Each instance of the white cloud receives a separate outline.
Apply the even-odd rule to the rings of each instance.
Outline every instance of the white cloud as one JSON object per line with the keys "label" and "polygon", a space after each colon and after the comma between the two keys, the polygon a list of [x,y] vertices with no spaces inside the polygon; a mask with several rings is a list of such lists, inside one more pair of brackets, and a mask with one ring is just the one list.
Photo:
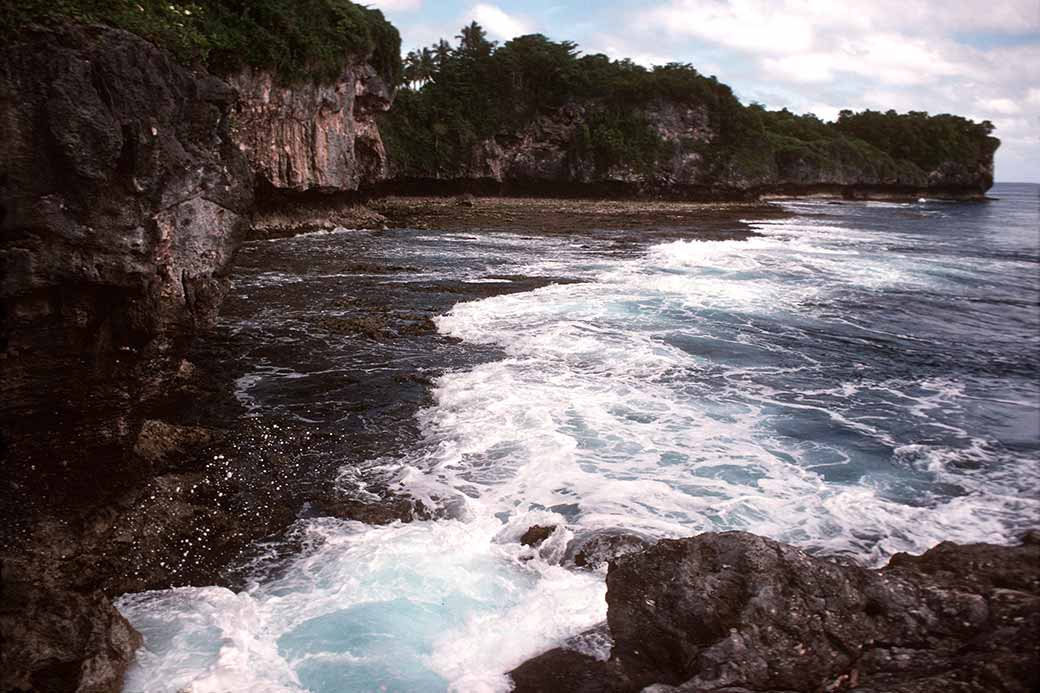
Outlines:
{"label": "white cloud", "polygon": [[912,33],[975,32],[985,31],[1010,34],[1026,34],[1040,29],[1040,5],[1034,0],[959,0],[955,2],[937,2],[933,0],[859,0],[852,5],[832,0],[670,0],[642,13],[643,22],[670,32],[682,33],[715,42],[765,53],[801,52],[809,48],[815,31],[850,30],[908,31]]}
{"label": "white cloud", "polygon": [[504,41],[522,35],[531,33],[533,25],[527,20],[519,16],[510,14],[495,5],[485,4],[477,4],[470,11],[470,16],[483,27],[492,38]]}
{"label": "white cloud", "polygon": [[839,114],[844,106],[835,106],[825,103],[815,102],[808,105],[806,112],[813,113],[821,119],[827,121],[833,121],[837,120]]}
{"label": "white cloud", "polygon": [[760,0],[734,0],[730,3],[711,0],[677,0],[646,12],[641,18],[644,25],[676,35],[691,37],[733,48],[758,53],[792,54],[810,50],[813,40],[813,30],[798,17],[785,13],[781,4],[764,2]]}
{"label": "white cloud", "polygon": [[905,85],[918,85],[933,82],[938,78],[966,74],[973,71],[971,66],[954,62],[933,45],[920,39],[894,34],[873,34],[860,37],[842,38],[833,49],[774,58],[769,56],[762,59],[762,66],[769,75],[795,82],[830,82],[837,73],[854,74],[886,84]]}
{"label": "white cloud", "polygon": [[420,9],[423,4],[423,0],[366,0],[363,4],[383,10],[392,11],[412,11]]}
{"label": "white cloud", "polygon": [[1008,98],[994,98],[992,99],[979,99],[977,102],[980,107],[986,111],[1008,115],[1013,115],[1021,112],[1020,106],[1014,101]]}

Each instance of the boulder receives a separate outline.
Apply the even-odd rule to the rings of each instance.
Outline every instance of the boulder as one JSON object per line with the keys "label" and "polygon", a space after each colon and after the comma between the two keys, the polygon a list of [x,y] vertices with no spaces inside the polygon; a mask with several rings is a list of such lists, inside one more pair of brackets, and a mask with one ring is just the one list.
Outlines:
{"label": "boulder", "polygon": [[1028,691],[1040,684],[1037,634],[1040,630],[1040,541],[1032,533],[1018,546],[940,544],[921,556],[898,554],[881,570],[870,570],[845,559],[814,557],[788,545],[743,532],[708,533],[683,540],[662,540],[644,552],[627,554],[611,561],[607,579],[608,624],[614,643],[608,663],[591,664],[587,655],[559,648],[526,663],[513,672],[518,691],[546,690],[554,671],[580,671],[574,690],[637,691],[652,685],[655,691],[883,691]]}

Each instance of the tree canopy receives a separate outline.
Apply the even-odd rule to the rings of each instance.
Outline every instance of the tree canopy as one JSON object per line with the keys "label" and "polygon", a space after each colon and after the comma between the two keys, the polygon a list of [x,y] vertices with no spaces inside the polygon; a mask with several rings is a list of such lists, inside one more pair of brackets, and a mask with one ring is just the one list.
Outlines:
{"label": "tree canopy", "polygon": [[382,130],[396,168],[406,175],[431,176],[453,171],[470,158],[472,147],[482,140],[515,132],[536,119],[573,103],[585,106],[585,121],[569,144],[577,155],[591,155],[599,168],[618,163],[647,167],[660,157],[671,155],[645,116],[650,105],[666,101],[703,108],[717,137],[710,143],[691,144],[714,166],[773,166],[770,153],[784,160],[815,159],[868,160],[873,167],[899,168],[901,160],[928,172],[945,161],[973,161],[992,154],[998,143],[988,122],[979,124],[957,116],[844,111],[835,123],[825,122],[811,114],[799,115],[784,109],[773,112],[758,104],[742,105],[728,86],[682,62],[646,68],[629,60],[613,60],[602,54],[583,55],[572,41],[554,41],[541,34],[523,35],[500,45],[489,40],[483,28],[473,21],[456,35],[454,44],[442,39],[433,46],[408,54],[403,87],[391,112],[383,117]]}
{"label": "tree canopy", "polygon": [[19,0],[0,14],[0,27],[6,36],[16,36],[18,27],[30,22],[51,23],[67,19],[108,24],[137,34],[164,47],[186,63],[200,63],[217,72],[226,72],[247,65],[272,69],[286,82],[302,79],[336,80],[351,57],[367,57],[386,78],[396,83],[401,78],[400,35],[379,10],[367,8],[346,0],[33,0]]}

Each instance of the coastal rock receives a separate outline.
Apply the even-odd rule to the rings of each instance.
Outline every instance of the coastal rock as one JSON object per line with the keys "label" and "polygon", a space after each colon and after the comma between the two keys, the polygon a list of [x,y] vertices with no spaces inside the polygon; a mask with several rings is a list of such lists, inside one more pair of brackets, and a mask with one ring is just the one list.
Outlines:
{"label": "coastal rock", "polygon": [[593,664],[585,654],[558,649],[529,661],[514,672],[518,691],[549,690],[553,671],[578,671],[581,685],[572,690],[635,691],[652,685],[654,691],[817,691],[821,690],[950,691],[1027,691],[1040,683],[1039,649],[1034,636],[1040,626],[1040,544],[1032,534],[1019,547],[941,544],[921,556],[897,555],[882,570],[869,570],[846,560],[816,558],[790,546],[750,534],[729,531],[660,542],[644,552],[625,555],[613,561],[608,574],[608,624],[614,643],[609,662]]}
{"label": "coastal rock", "polygon": [[[253,177],[247,161],[232,141],[228,121],[236,96],[227,83],[181,66],[152,44],[132,34],[103,26],[68,25],[55,28],[28,27],[0,48],[0,371],[0,543],[4,564],[0,690],[116,691],[139,639],[101,592],[109,546],[93,547],[97,554],[73,559],[92,542],[93,524],[111,522],[111,509],[88,521],[89,511],[120,496],[208,437],[203,431],[152,424],[139,436],[145,416],[140,407],[186,376],[182,360],[193,335],[212,320],[227,288],[226,271],[247,227],[253,201]],[[147,526],[171,521],[155,514]]]}
{"label": "coastal rock", "polygon": [[597,569],[622,556],[644,550],[651,544],[648,540],[634,533],[617,530],[601,530],[580,534],[568,545],[564,561],[580,568]]}
{"label": "coastal rock", "polygon": [[[103,593],[95,589],[71,590],[62,584],[55,584],[50,573],[6,559],[0,565],[0,631],[3,635],[3,646],[0,650],[0,683],[5,691],[35,691],[41,693],[75,691],[79,693],[116,693],[122,689],[123,675],[142,639]],[[23,618],[26,612],[34,614],[32,619]]]}
{"label": "coastal rock", "polygon": [[270,71],[247,69],[228,78],[239,94],[240,100],[234,114],[233,136],[251,162],[257,175],[263,183],[277,190],[331,192],[355,191],[363,184],[376,182],[386,176],[386,155],[375,119],[376,114],[389,110],[394,91],[370,64],[360,59],[347,65],[339,79],[327,84],[311,81],[290,85],[282,85]]}
{"label": "coastal rock", "polygon": [[[49,488],[52,502],[94,497],[111,482],[132,480],[127,455],[140,427],[131,406],[160,392],[176,371],[192,333],[212,319],[226,290],[226,272],[248,222],[254,188],[248,163],[231,141],[227,121],[236,94],[220,80],[188,71],[147,41],[126,32],[100,26],[70,26],[56,30],[28,29],[0,53],[0,120],[4,125],[0,148],[0,239],[0,350],[0,426],[7,493],[12,488]],[[105,458],[103,470],[82,462]]]}
{"label": "coastal rock", "polygon": [[520,544],[524,546],[535,547],[540,545],[556,531],[556,525],[547,526],[537,525],[533,525],[526,530],[520,538]]}
{"label": "coastal rock", "polygon": [[636,110],[632,116],[646,123],[659,138],[659,154],[654,162],[622,161],[603,167],[592,150],[577,145],[604,108],[596,101],[575,101],[551,112],[539,114],[520,127],[474,143],[458,163],[439,162],[436,172],[400,171],[390,161],[390,183],[382,189],[413,192],[419,180],[426,189],[447,191],[454,187],[493,193],[574,194],[606,197],[627,196],[661,196],[695,199],[749,199],[768,194],[830,194],[848,197],[914,197],[922,195],[980,198],[993,184],[993,150],[980,151],[973,163],[944,161],[927,170],[905,160],[873,157],[849,142],[840,140],[813,142],[810,147],[771,142],[764,134],[744,143],[734,155],[715,160],[711,152],[724,142],[723,125],[704,107],[661,97]]}

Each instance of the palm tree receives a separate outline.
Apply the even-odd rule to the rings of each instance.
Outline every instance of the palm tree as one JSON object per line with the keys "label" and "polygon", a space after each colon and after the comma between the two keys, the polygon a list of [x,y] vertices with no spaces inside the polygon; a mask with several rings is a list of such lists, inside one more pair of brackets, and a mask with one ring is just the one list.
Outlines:
{"label": "palm tree", "polygon": [[418,82],[420,73],[420,55],[414,50],[408,52],[403,62],[403,68],[402,75],[404,84],[410,88],[414,88],[414,85]]}
{"label": "palm tree", "polygon": [[449,43],[445,39],[440,39],[434,49],[438,70],[443,69],[451,57],[452,49]]}
{"label": "palm tree", "polygon": [[418,61],[419,67],[418,74],[420,81],[423,85],[434,79],[437,69],[437,65],[435,60],[433,51],[429,48],[423,48],[418,56]]}
{"label": "palm tree", "polygon": [[463,27],[460,33],[456,37],[460,42],[460,51],[465,54],[471,57],[485,57],[490,54],[494,44],[487,40],[487,36],[485,31],[476,21],[472,21],[469,25]]}

